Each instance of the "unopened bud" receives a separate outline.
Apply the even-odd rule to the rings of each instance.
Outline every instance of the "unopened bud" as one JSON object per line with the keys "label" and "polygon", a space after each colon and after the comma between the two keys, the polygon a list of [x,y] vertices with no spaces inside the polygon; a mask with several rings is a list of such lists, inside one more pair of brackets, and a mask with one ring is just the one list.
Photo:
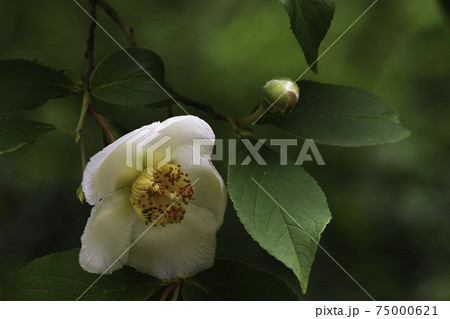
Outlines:
{"label": "unopened bud", "polygon": [[82,204],[85,202],[85,196],[81,185],[80,185],[77,190],[76,193],[77,198],[79,199]]}
{"label": "unopened bud", "polygon": [[295,82],[288,78],[280,77],[281,78],[276,78],[269,81],[264,85],[261,99],[261,103],[263,107],[272,113],[279,113],[286,114],[291,112],[296,104],[299,98],[299,87]]}

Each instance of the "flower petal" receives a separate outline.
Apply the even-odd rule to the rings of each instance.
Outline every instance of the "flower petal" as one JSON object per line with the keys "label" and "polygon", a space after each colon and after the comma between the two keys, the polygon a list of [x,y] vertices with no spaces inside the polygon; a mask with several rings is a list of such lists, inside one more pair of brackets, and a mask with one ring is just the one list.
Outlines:
{"label": "flower petal", "polygon": [[132,241],[133,226],[137,218],[129,201],[131,192],[129,188],[124,188],[105,197],[101,202],[94,206],[81,239],[82,246],[79,259],[81,267],[87,271],[93,273],[110,273],[115,270],[120,268],[127,262],[128,256],[128,249]]}
{"label": "flower petal", "polygon": [[130,251],[128,263],[139,271],[143,272],[164,280],[169,280],[179,276],[183,278],[192,276],[199,272],[212,266],[214,262],[216,242],[216,231],[218,227],[216,219],[212,213],[206,209],[189,204],[184,218],[182,222],[178,224],[170,224],[164,227],[158,226],[149,227],[140,222],[136,223],[134,228],[133,241],[137,240]]}
{"label": "flower petal", "polygon": [[131,138],[137,134],[146,130],[153,131],[160,123],[156,122],[150,125],[144,126],[129,133],[123,136],[103,149],[92,157],[87,165],[83,175],[83,179],[82,186],[88,203],[94,205],[98,203],[101,198],[117,190],[129,185],[136,179],[140,172],[134,168],[126,166],[126,142]]}
{"label": "flower petal", "polygon": [[[192,148],[194,139],[199,139],[208,140],[207,145],[201,146],[200,151],[201,156],[209,157],[212,153],[215,137],[214,133],[208,123],[201,119],[195,116],[179,116],[170,118],[162,123],[160,127],[158,128],[161,133],[166,136],[172,137],[170,143],[172,147],[172,159],[175,160],[180,159],[180,163],[184,158],[188,158],[192,163]],[[186,152],[187,149],[182,149],[185,145],[190,151]]]}
{"label": "flower petal", "polygon": [[[155,163],[159,163],[166,155],[166,149],[170,146],[173,161],[177,162],[181,164],[192,162],[192,142],[194,138],[211,140],[211,145],[214,141],[214,133],[208,124],[204,121],[194,116],[180,116],[173,117],[161,123],[157,122],[150,125],[144,126],[125,135],[113,143],[109,145],[91,158],[84,172],[82,185],[86,198],[87,202],[93,205],[97,204],[101,198],[123,187],[130,185],[137,177],[142,169],[147,167],[146,152],[148,148],[165,136],[170,138],[167,142],[154,150],[153,154]],[[128,154],[133,160],[133,165],[127,166],[127,142],[133,141],[133,138],[139,138],[134,141],[132,152],[134,154]],[[212,146],[201,147],[201,155],[208,157],[212,151]],[[152,133],[159,133],[158,138],[153,140]],[[140,166],[136,165],[139,161]],[[137,147],[137,143],[141,148]]]}
{"label": "flower petal", "polygon": [[189,173],[189,179],[193,182],[195,182],[194,186],[194,199],[191,203],[198,207],[206,208],[213,213],[219,226],[222,224],[227,203],[227,193],[225,184],[222,178],[209,159],[201,158],[201,164],[182,167],[182,171]]}
{"label": "flower petal", "polygon": [[[209,159],[212,152],[215,139],[214,133],[209,125],[203,120],[194,116],[179,116],[170,118],[160,124],[157,129],[162,136],[166,137],[166,142],[152,151],[153,159],[155,164],[161,163],[166,157],[166,150],[170,147],[170,159],[168,163],[178,164],[184,167],[192,165],[193,161],[193,144],[196,139],[202,140],[203,144],[200,148],[200,158],[205,158]],[[146,158],[145,153],[142,157]]]}

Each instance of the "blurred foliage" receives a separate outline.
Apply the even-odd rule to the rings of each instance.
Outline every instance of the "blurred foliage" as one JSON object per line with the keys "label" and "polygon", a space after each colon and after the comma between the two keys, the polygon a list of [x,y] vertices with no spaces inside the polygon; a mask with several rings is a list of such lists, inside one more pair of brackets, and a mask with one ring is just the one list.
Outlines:
{"label": "blurred foliage", "polygon": [[[320,74],[307,73],[303,79],[360,87],[381,96],[400,111],[406,126],[413,132],[409,139],[396,144],[356,149],[318,146],[327,166],[305,165],[306,170],[316,178],[327,196],[333,219],[322,236],[321,245],[378,300],[450,299],[450,238],[448,234],[450,223],[450,172],[448,168],[450,140],[450,64],[448,60],[450,49],[450,28],[442,0],[380,0],[319,62]],[[295,78],[308,67],[294,35],[289,30],[289,20],[281,4],[273,0],[227,0],[201,1],[111,0],[110,2],[133,27],[139,46],[155,51],[165,61],[166,81],[179,92],[195,100],[214,105],[219,111],[239,116],[247,116],[259,100],[260,90],[265,81],[279,75]],[[46,254],[80,246],[80,238],[90,211],[89,205],[81,205],[75,195],[81,176],[79,149],[69,137],[53,132],[36,143],[0,157],[0,282],[4,283],[25,264]],[[57,69],[71,68],[83,75],[85,68],[84,51],[89,18],[71,1],[21,1],[5,0],[0,3],[0,27],[1,60],[15,58],[36,59]],[[244,231],[229,202],[225,222],[219,235],[218,255],[239,259],[282,274],[298,292],[299,288],[292,273],[262,250]],[[366,295],[319,249],[312,269],[308,293],[303,299],[367,299]],[[75,127],[81,105],[80,97],[51,100],[47,105],[27,114],[28,118],[71,129]],[[94,101],[99,113],[131,129],[166,117],[165,109],[130,109]],[[334,19],[321,47],[321,53],[369,6],[372,0],[337,1]],[[92,155],[102,147],[102,133],[90,118],[84,134],[94,137],[86,142],[88,156]],[[117,45],[98,29],[95,57],[97,62],[117,49]],[[191,111],[209,121],[220,139],[233,136],[227,123],[210,121],[207,114]],[[99,10],[99,22],[124,45],[126,40],[118,28]],[[225,177],[226,163],[216,162],[218,168]]]}

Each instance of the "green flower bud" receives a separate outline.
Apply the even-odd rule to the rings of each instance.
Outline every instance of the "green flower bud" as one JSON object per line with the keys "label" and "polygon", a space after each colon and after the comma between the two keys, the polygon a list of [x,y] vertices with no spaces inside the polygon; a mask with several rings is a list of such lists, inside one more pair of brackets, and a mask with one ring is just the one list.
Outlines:
{"label": "green flower bud", "polygon": [[76,193],[77,198],[79,199],[82,204],[85,202],[85,195],[83,191],[82,186],[80,185],[77,190]]}
{"label": "green flower bud", "polygon": [[283,77],[279,77],[269,81],[264,85],[262,94],[261,99],[261,105],[266,109],[272,113],[279,113],[286,114],[291,112],[296,104],[299,98],[299,88],[297,84],[290,79]]}

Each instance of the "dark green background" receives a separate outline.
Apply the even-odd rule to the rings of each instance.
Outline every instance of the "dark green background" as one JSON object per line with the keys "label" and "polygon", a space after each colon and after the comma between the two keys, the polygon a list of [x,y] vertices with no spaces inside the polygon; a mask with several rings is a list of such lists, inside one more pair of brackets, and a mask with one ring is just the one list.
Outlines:
{"label": "dark green background", "polygon": [[[319,75],[308,72],[303,79],[361,87],[383,97],[398,109],[412,134],[410,138],[397,144],[363,148],[319,147],[327,166],[306,165],[306,169],[316,178],[327,196],[333,217],[320,242],[377,300],[450,299],[450,172],[449,168],[450,125],[450,38],[449,19],[439,1],[423,0],[380,0],[319,62]],[[167,80],[175,89],[191,98],[214,105],[218,111],[238,116],[246,116],[258,102],[261,86],[270,78],[280,75],[297,78],[307,67],[299,46],[289,28],[289,20],[281,4],[274,0],[157,1],[153,0],[109,1],[134,28],[138,44],[159,54],[165,62]],[[42,255],[79,246],[81,235],[91,207],[79,203],[75,196],[81,175],[78,146],[67,136],[52,133],[36,143],[0,157],[0,283],[4,283],[22,266]],[[84,50],[89,19],[72,0],[13,1],[1,0],[0,5],[0,59],[24,58],[36,59],[57,69],[72,68],[83,74],[85,69]],[[219,254],[241,259],[282,274],[298,289],[290,271],[264,253],[243,231],[230,205],[220,235]],[[307,300],[334,299],[367,299],[366,295],[319,249],[312,270]],[[27,118],[39,120],[71,129],[75,128],[81,104],[79,96],[49,101],[45,107],[26,114]],[[121,122],[130,129],[165,118],[165,111],[112,106],[93,101],[95,108],[101,113]],[[322,53],[373,1],[337,1],[335,17],[321,48]],[[90,118],[87,122],[87,148],[89,157],[102,147],[100,130]],[[96,61],[119,48],[102,31],[97,30]],[[99,10],[99,21],[122,44],[126,46],[125,38],[117,27]],[[207,115],[192,111],[207,120],[221,138],[232,137],[226,123],[213,121]],[[224,177],[226,163],[216,163]]]}

